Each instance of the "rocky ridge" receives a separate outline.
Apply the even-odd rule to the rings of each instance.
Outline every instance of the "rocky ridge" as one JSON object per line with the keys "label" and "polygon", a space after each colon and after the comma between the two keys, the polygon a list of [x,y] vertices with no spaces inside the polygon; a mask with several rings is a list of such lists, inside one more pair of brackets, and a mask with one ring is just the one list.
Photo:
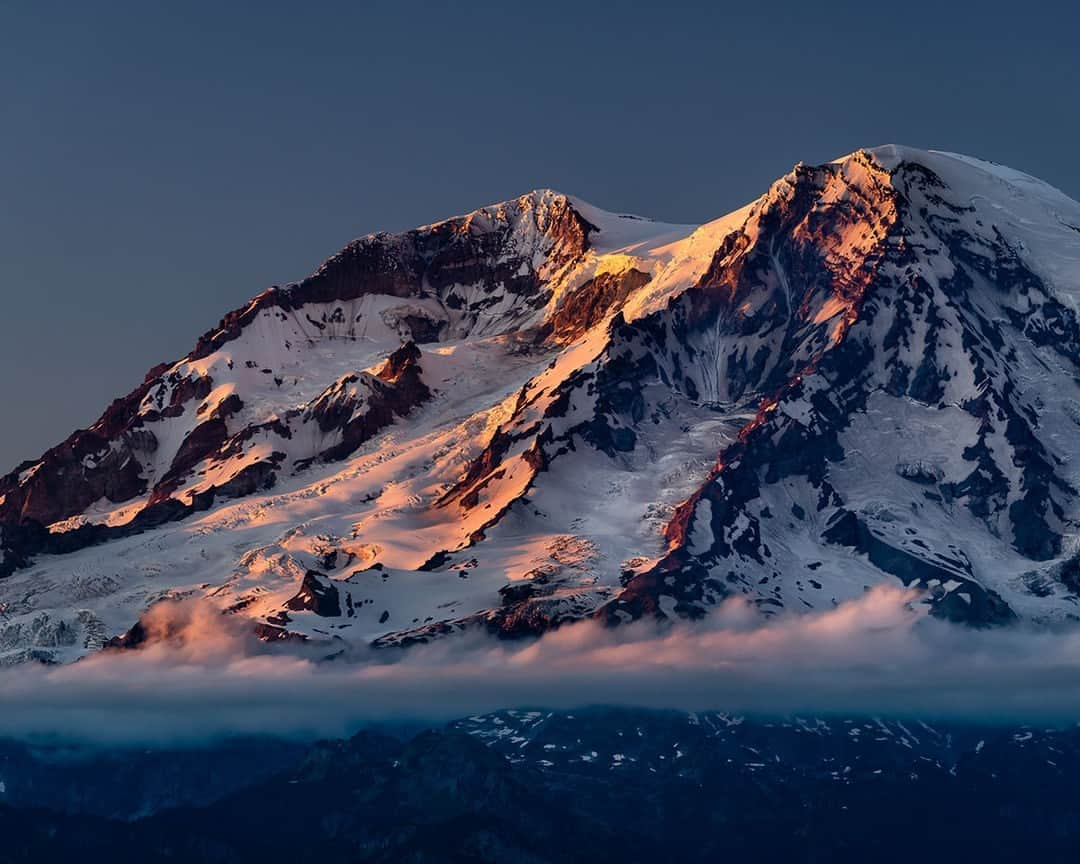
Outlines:
{"label": "rocky ridge", "polygon": [[567,195],[544,191],[399,235],[375,235],[357,240],[301,283],[264,292],[199,339],[187,358],[156,368],[98,421],[0,480],[1,649],[9,659],[71,659],[124,632],[149,604],[164,597],[201,596],[253,621],[260,633],[400,645],[475,625],[506,635],[537,634],[570,619],[698,618],[730,596],[743,597],[767,616],[831,607],[884,580],[920,589],[931,615],[978,626],[1072,620],[1077,599],[1076,529],[1080,263],[1080,204],[1025,174],[965,157],[884,146],[820,166],[798,166],[749,206],[703,226],[677,226],[603,212]]}

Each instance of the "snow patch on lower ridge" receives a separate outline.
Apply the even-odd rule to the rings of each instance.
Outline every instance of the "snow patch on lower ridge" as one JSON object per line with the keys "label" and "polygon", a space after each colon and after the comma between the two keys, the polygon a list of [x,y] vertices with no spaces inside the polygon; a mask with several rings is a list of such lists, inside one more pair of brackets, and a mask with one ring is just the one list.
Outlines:
{"label": "snow patch on lower ridge", "polygon": [[140,645],[139,617],[161,599],[203,598],[268,641],[387,646],[424,642],[461,629],[531,636],[586,617],[614,626],[639,618],[696,619],[735,596],[766,618],[834,608],[880,584],[907,586],[934,617],[977,627],[1075,622],[1080,578],[1077,538],[1080,401],[1080,204],[1025,174],[965,157],[889,146],[816,167],[799,165],[748,206],[697,228],[607,213],[573,198],[544,190],[407,233],[360,238],[300,283],[264,292],[205,334],[186,358],[152,369],[138,389],[113,403],[94,425],[0,479],[0,662],[68,662],[107,646]]}

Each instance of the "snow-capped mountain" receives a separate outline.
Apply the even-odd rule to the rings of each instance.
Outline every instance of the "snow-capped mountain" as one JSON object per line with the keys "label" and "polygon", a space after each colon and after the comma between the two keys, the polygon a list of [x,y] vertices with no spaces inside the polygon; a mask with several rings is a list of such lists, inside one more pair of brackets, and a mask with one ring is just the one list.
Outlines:
{"label": "snow-capped mountain", "polygon": [[356,240],[302,282],[265,291],[200,338],[186,358],[154,368],[94,424],[0,479],[0,652],[8,659],[71,660],[128,631],[147,607],[164,596],[201,596],[250,621],[263,636],[400,644],[470,626],[523,635],[588,615],[613,623],[647,615],[698,617],[729,596],[744,596],[766,616],[829,607],[886,580],[924,589],[931,614],[978,625],[1071,618],[1080,587],[1077,535],[1080,441],[1080,204],[1026,174],[966,157],[889,145],[815,167],[799,165],[750,205],[703,226],[673,225],[605,212],[570,196],[544,190],[399,235],[377,234]]}

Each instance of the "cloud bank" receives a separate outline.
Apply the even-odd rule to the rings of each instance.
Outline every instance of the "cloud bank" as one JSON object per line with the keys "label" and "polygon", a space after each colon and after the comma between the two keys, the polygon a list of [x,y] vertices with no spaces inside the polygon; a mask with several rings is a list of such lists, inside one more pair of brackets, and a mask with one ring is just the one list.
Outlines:
{"label": "cloud bank", "polygon": [[242,624],[201,603],[158,604],[143,622],[157,640],[137,650],[99,654],[67,667],[9,669],[0,674],[0,736],[57,737],[112,743],[184,743],[231,735],[339,736],[372,722],[401,721],[437,722],[509,707],[575,709],[595,705],[768,714],[880,714],[971,721],[1065,724],[1080,721],[1080,632],[1021,629],[974,631],[930,619],[914,592],[879,586],[856,600],[826,611],[766,620],[740,601],[730,601],[702,623],[662,626],[647,621],[612,629],[588,622],[569,625],[531,642],[502,642],[478,633],[457,635],[403,651],[356,651],[326,662],[326,647],[268,645],[254,639]]}

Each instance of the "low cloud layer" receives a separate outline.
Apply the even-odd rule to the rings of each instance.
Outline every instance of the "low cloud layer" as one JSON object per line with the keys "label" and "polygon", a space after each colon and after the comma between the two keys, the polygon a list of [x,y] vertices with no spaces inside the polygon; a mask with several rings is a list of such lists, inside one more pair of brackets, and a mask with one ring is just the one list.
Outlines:
{"label": "low cloud layer", "polygon": [[1070,724],[1080,719],[1080,632],[1019,629],[975,631],[929,619],[914,593],[880,586],[857,600],[823,612],[765,621],[740,601],[730,601],[702,623],[663,627],[644,622],[613,629],[587,622],[568,626],[532,642],[504,642],[479,634],[463,634],[400,652],[360,652],[330,661],[319,660],[326,647],[266,645],[252,638],[242,624],[198,603],[158,605],[145,623],[158,640],[138,650],[100,654],[68,667],[17,668],[0,672],[0,735],[69,737],[113,743],[188,742],[232,734],[344,735],[367,723],[399,720],[436,722],[507,707],[570,709],[599,705],[760,713],[872,713],[972,721]]}

